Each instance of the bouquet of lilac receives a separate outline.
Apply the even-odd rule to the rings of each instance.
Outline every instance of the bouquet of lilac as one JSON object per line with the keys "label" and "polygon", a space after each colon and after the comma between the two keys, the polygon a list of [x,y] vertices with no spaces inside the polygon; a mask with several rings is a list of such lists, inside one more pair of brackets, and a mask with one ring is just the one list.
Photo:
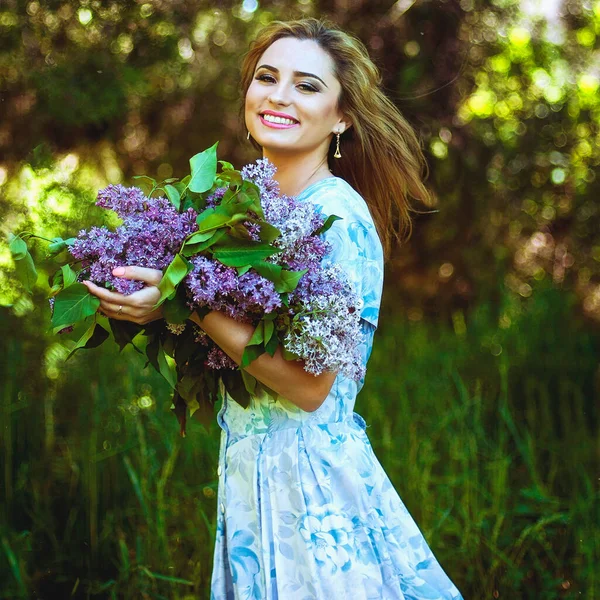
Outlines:
{"label": "bouquet of lilac", "polygon": [[[165,320],[142,325],[109,319],[109,327],[121,349],[129,343],[143,348],[150,363],[162,374],[174,389],[173,407],[184,432],[187,413],[197,412],[211,420],[220,384],[243,406],[260,385],[244,368],[264,352],[273,355],[280,346],[285,359],[304,361],[305,370],[316,375],[326,371],[338,371],[357,381],[364,376],[360,353],[360,301],[339,266],[325,265],[323,259],[330,249],[322,236],[338,217],[322,215],[313,204],[280,194],[273,165],[263,159],[238,171],[222,160],[218,171],[216,145],[190,159],[191,174],[181,180],[171,179],[159,183],[144,176],[151,189],[145,194],[140,188],[111,185],[99,192],[96,204],[117,213],[123,223],[113,231],[101,226],[81,231],[76,238],[51,240],[50,255],[67,249],[75,260],[62,266],[51,278],[53,307],[52,322],[55,332],[64,331],[83,321],[92,321],[71,351],[98,346],[110,335],[103,324],[105,318],[96,312],[100,302],[79,282],[86,279],[128,295],[141,288],[143,283],[112,277],[113,267],[129,264],[160,269],[165,273],[159,287]],[[193,310],[204,314],[217,309],[240,321],[251,323],[255,328],[239,367],[188,319]],[[23,234],[12,237],[11,246],[15,262],[29,255]]]}

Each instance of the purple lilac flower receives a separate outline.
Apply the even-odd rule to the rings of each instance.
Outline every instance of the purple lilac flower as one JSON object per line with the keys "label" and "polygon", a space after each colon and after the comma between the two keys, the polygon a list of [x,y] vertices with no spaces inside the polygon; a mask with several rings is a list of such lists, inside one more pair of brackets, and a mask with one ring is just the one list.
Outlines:
{"label": "purple lilac flower", "polygon": [[[339,266],[323,267],[321,261],[332,247],[315,233],[322,227],[325,218],[313,204],[280,194],[279,184],[273,179],[275,167],[264,158],[242,168],[242,177],[255,183],[260,190],[261,202],[266,221],[279,229],[282,234],[272,243],[281,251],[267,260],[290,269],[299,270],[308,269],[295,290],[289,294],[289,307],[283,308],[280,296],[271,282],[252,270],[238,277],[237,271],[205,256],[197,256],[192,259],[193,269],[186,280],[190,307],[203,306],[222,311],[237,320],[256,323],[264,314],[279,310],[285,311],[291,319],[291,324],[284,336],[283,345],[304,360],[306,371],[316,374],[335,369],[357,381],[365,375],[359,348],[362,337],[360,326],[360,314],[361,302]],[[235,368],[234,362],[204,335],[198,335],[198,342],[209,347],[207,366],[216,369],[227,367]],[[258,242],[260,230],[257,224],[249,221],[244,223],[252,239]],[[218,190],[209,197],[207,205],[216,206],[225,191]]]}
{"label": "purple lilac flower", "polygon": [[205,200],[207,208],[212,208],[219,204],[221,200],[225,194],[228,188],[226,187],[218,188],[210,195]]}
{"label": "purple lilac flower", "polygon": [[281,235],[272,244],[281,249],[283,253],[270,259],[278,264],[284,264],[293,269],[301,269],[316,265],[330,249],[329,245],[314,234],[324,224],[325,218],[310,201],[301,201],[296,198],[280,194],[279,184],[273,179],[276,169],[267,159],[261,159],[243,168],[241,172],[243,177],[252,181],[258,186],[261,194],[261,204],[267,222],[281,230]]}
{"label": "purple lilac flower", "polygon": [[237,369],[238,365],[224,352],[217,346],[215,346],[209,350],[205,364],[210,368],[218,370],[221,369]]}
{"label": "purple lilac flower", "polygon": [[340,267],[335,267],[313,269],[309,270],[300,280],[296,288],[290,295],[290,303],[299,305],[309,303],[311,299],[317,296],[334,296],[341,297],[354,295],[353,288],[347,281]]}
{"label": "purple lilac flower", "polygon": [[259,235],[261,229],[259,223],[254,223],[250,221],[245,221],[244,224],[251,240],[258,242],[261,240]]}
{"label": "purple lilac flower", "polygon": [[180,214],[166,198],[147,198],[139,188],[129,188],[119,185],[109,185],[98,193],[97,205],[113,210],[123,219],[123,224],[113,232],[104,227],[93,227],[88,231],[84,230],[80,231],[77,240],[68,249],[75,258],[82,261],[83,275],[99,285],[108,285],[117,291],[126,294],[130,294],[144,287],[143,282],[124,279],[112,276],[112,271],[116,266],[133,265],[162,270],[170,264],[187,236],[197,230],[196,219],[197,214],[192,208]]}
{"label": "purple lilac flower", "polygon": [[317,269],[322,259],[331,249],[331,245],[320,237],[311,235],[297,241],[293,246],[285,249],[282,253],[277,256],[277,262],[286,264],[290,270]]}
{"label": "purple lilac flower", "polygon": [[139,212],[145,201],[147,200],[141,189],[136,187],[126,188],[122,185],[113,185],[111,184],[98,192],[96,205],[108,209],[112,210],[117,213],[119,217],[124,218],[129,215]]}
{"label": "purple lilac flower", "polygon": [[190,308],[206,306],[214,310],[220,310],[235,319],[247,322],[251,321],[281,306],[281,300],[272,282],[261,276],[252,270],[238,277],[236,270],[203,256],[197,256],[192,259],[193,269],[186,278]]}
{"label": "purple lilac flower", "polygon": [[237,274],[234,268],[228,267],[217,261],[209,259],[204,256],[198,255],[191,259],[193,269],[187,276],[185,280],[190,300],[189,304],[191,308],[207,306],[214,310],[220,310],[224,308],[229,298],[229,294],[237,288]]}
{"label": "purple lilac flower", "polygon": [[230,314],[233,318],[242,314],[252,317],[253,314],[259,317],[266,313],[270,313],[282,305],[279,293],[275,289],[274,283],[251,270],[238,278],[236,290],[231,294],[234,306]]}
{"label": "purple lilac flower", "polygon": [[200,328],[194,324],[193,326],[193,330],[195,334],[194,342],[198,343],[204,346],[209,346],[210,339],[206,333]]}

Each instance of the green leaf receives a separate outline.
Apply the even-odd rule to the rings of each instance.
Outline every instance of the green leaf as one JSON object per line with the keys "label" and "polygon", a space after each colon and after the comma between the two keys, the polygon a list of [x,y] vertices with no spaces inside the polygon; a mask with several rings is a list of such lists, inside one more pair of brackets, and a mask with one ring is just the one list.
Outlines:
{"label": "green leaf", "polygon": [[48,245],[47,252],[47,256],[53,256],[60,253],[62,251],[67,247],[66,241],[59,237],[54,237],[56,238],[52,238],[52,242]]}
{"label": "green leaf", "polygon": [[263,243],[250,243],[229,238],[227,241],[227,246],[221,246],[213,250],[213,257],[227,266],[236,267],[241,267],[247,265],[252,265],[281,251],[269,244]]}
{"label": "green leaf", "polygon": [[218,142],[204,151],[194,156],[190,159],[191,173],[191,178],[188,185],[189,189],[193,192],[200,193],[210,190],[213,184],[216,175],[217,163],[217,156],[216,151]]}
{"label": "green leaf", "polygon": [[89,292],[86,286],[80,283],[75,283],[56,294],[52,321],[52,325],[54,333],[64,328],[95,314],[100,305],[100,300]]}
{"label": "green leaf", "polygon": [[156,180],[146,175],[136,175],[131,178],[135,180],[139,180],[147,187],[147,193],[144,189],[143,191],[148,194],[149,193],[156,188],[157,184]]}
{"label": "green leaf", "polygon": [[193,244],[189,244],[186,242],[183,248],[180,253],[186,257],[190,257],[196,255],[212,246],[218,242],[226,233],[226,229],[222,229],[211,232],[211,236],[204,242],[197,243]]}
{"label": "green leaf", "polygon": [[275,331],[273,320],[264,320],[264,341],[265,345],[267,345],[271,339]]}
{"label": "green leaf", "polygon": [[230,163],[224,160],[219,160],[218,162],[221,166],[223,170],[223,171],[230,170],[234,171],[235,170],[234,166]]}
{"label": "green leaf", "polygon": [[252,267],[251,265],[246,265],[242,267],[239,267],[235,270],[237,270],[238,277],[242,276],[243,275],[249,271]]}
{"label": "green leaf", "polygon": [[294,290],[302,276],[307,272],[307,270],[295,271],[286,270],[278,265],[261,261],[251,265],[260,275],[271,281],[274,285],[277,292],[281,294],[290,292]]}
{"label": "green leaf", "polygon": [[246,367],[257,358],[265,352],[264,345],[264,339],[265,325],[263,321],[260,321],[257,326],[251,338],[247,344],[244,350],[240,366],[242,369]]}
{"label": "green leaf", "polygon": [[180,426],[180,436],[186,438],[187,405],[181,396],[176,392],[175,392],[171,409],[176,417],[178,422]]}
{"label": "green leaf", "polygon": [[315,233],[316,235],[320,235],[324,233],[331,228],[335,221],[342,220],[342,218],[338,216],[334,215],[329,215],[331,216],[328,216],[324,223]]}
{"label": "green leaf", "polygon": [[173,360],[166,355],[161,345],[159,348],[157,358],[159,369],[159,371],[172,388],[175,389],[176,385],[177,377]]}
{"label": "green leaf", "polygon": [[230,186],[235,188],[239,188],[242,184],[243,180],[240,172],[232,168],[233,169],[226,169],[217,175],[217,182],[219,187]]}
{"label": "green leaf", "polygon": [[168,198],[175,208],[178,210],[180,209],[181,199],[181,195],[179,191],[175,186],[171,185],[165,185],[164,190]]}
{"label": "green leaf", "polygon": [[258,215],[262,219],[264,219],[264,213],[260,201],[260,192],[258,187],[253,183],[249,181],[243,181],[240,191],[242,197],[246,198],[251,200],[252,202],[250,209]]}
{"label": "green leaf", "polygon": [[183,287],[179,287],[174,297],[165,301],[163,307],[163,317],[168,323],[177,324],[181,324],[185,323],[192,313],[193,311],[188,307],[186,299],[186,294]]}
{"label": "green leaf", "polygon": [[274,356],[274,355],[276,351],[279,346],[279,340],[277,334],[275,333],[265,345],[265,352],[267,352],[270,356]]}
{"label": "green leaf", "polygon": [[158,335],[154,335],[146,347],[146,354],[151,365],[160,373],[173,389],[175,389],[177,378],[173,361],[168,359],[161,343]]}
{"label": "green leaf", "polygon": [[133,339],[141,332],[144,327],[132,322],[123,320],[109,319],[109,324],[115,341],[119,347],[120,351],[129,343],[139,352],[142,353],[133,342]]}
{"label": "green leaf", "polygon": [[28,252],[28,247],[26,242],[22,238],[11,233],[9,233],[9,249],[11,253],[13,260],[17,261],[21,260],[25,257]]}
{"label": "green leaf", "polygon": [[215,235],[216,231],[208,231],[206,232],[195,232],[189,235],[186,239],[184,245],[192,244],[196,244],[204,242],[208,240]]}
{"label": "green leaf", "polygon": [[109,336],[109,332],[96,322],[93,322],[90,326],[77,342],[73,349],[70,351],[65,360],[68,360],[78,349],[85,348],[89,349],[94,348],[102,344]]}
{"label": "green leaf", "polygon": [[281,289],[276,290],[280,293],[288,293],[294,291],[303,275],[309,270],[304,268],[304,270],[298,271],[282,270],[281,276],[283,284]]}
{"label": "green leaf", "polygon": [[[235,216],[215,212],[205,215],[206,211],[200,215],[197,220],[198,224],[198,233],[205,233],[230,224],[235,220],[236,222],[240,219],[235,219]],[[201,219],[204,214],[205,216]]]}
{"label": "green leaf", "polygon": [[245,371],[241,369],[241,374],[244,385],[247,391],[250,395],[254,395],[255,393],[258,381],[251,375]]}
{"label": "green leaf", "polygon": [[37,280],[38,275],[31,255],[27,250],[23,258],[14,261],[15,267],[15,273],[17,277],[23,284],[26,290],[30,293],[32,293],[33,287]]}
{"label": "green leaf", "polygon": [[264,242],[270,243],[272,242],[281,235],[280,230],[267,222],[262,221],[258,224],[260,225],[259,238]]}
{"label": "green leaf", "polygon": [[158,286],[158,287],[161,292],[161,296],[154,308],[156,308],[162,304],[167,298],[171,298],[174,295],[176,288],[185,277],[191,269],[191,265],[181,254],[177,254],[166,270]]}
{"label": "green leaf", "polygon": [[77,274],[68,264],[61,267],[62,277],[62,282],[63,288],[67,288],[73,284],[77,281]]}
{"label": "green leaf", "polygon": [[[239,404],[244,408],[248,406],[250,402],[250,396],[244,382],[243,376],[244,372],[237,370],[224,370],[221,375],[221,379],[228,394]],[[253,376],[246,374],[249,378]]]}

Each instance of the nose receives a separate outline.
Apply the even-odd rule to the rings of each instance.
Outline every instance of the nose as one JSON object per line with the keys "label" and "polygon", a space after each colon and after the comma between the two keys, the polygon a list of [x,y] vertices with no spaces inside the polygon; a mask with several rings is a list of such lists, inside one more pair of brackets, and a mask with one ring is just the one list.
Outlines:
{"label": "nose", "polygon": [[289,90],[288,87],[282,82],[272,88],[268,98],[271,103],[275,105],[286,106],[290,104]]}

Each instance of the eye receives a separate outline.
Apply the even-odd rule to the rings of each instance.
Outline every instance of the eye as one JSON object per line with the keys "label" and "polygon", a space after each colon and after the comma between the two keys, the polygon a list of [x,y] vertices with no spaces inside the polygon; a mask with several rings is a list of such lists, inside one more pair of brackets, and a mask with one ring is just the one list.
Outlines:
{"label": "eye", "polygon": [[298,88],[306,92],[316,92],[320,91],[317,87],[310,83],[306,82],[302,82],[298,84]]}
{"label": "eye", "polygon": [[273,75],[267,73],[263,73],[256,76],[256,80],[266,82],[273,83],[277,82],[276,81]]}

